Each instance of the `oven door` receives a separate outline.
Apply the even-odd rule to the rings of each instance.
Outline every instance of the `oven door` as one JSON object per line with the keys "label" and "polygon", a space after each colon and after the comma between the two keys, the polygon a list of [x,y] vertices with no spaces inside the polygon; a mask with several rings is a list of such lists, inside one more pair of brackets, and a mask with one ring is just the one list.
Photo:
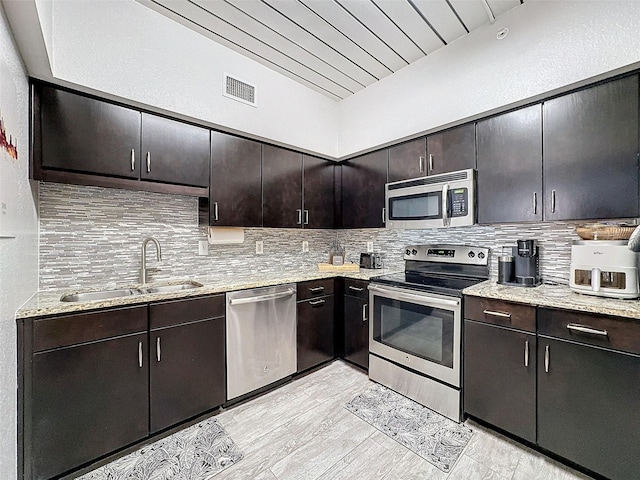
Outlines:
{"label": "oven door", "polygon": [[458,388],[461,384],[460,371],[461,341],[461,299],[372,283],[369,287],[370,309],[370,323],[369,352]]}

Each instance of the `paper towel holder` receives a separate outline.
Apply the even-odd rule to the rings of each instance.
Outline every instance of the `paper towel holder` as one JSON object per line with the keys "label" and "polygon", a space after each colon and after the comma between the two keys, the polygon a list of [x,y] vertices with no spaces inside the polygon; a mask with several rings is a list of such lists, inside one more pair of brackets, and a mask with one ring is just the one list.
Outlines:
{"label": "paper towel holder", "polygon": [[239,244],[244,243],[244,229],[240,227],[210,227],[207,228],[207,238],[209,244]]}

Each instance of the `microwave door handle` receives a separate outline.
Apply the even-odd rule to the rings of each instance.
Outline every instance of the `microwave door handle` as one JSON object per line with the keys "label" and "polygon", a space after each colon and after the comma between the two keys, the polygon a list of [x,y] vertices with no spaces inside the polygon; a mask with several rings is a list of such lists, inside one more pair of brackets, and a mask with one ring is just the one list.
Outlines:
{"label": "microwave door handle", "polygon": [[448,212],[449,204],[448,197],[449,185],[444,183],[442,190],[442,214],[443,226],[449,226],[450,222],[449,215],[449,210]]}

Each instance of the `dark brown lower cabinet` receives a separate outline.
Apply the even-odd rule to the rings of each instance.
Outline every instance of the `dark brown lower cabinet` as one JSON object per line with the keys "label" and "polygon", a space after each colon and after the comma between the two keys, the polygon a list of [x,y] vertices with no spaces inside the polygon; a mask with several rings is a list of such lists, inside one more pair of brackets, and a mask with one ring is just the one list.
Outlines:
{"label": "dark brown lower cabinet", "polygon": [[150,374],[150,431],[154,433],[221,405],[225,400],[225,318],[221,317],[151,331],[150,336],[151,345]]}
{"label": "dark brown lower cabinet", "polygon": [[368,369],[369,357],[369,316],[367,282],[364,281],[345,279],[344,304],[344,358],[349,361],[365,369]]}
{"label": "dark brown lower cabinet", "polygon": [[334,321],[334,294],[298,302],[297,307],[297,371],[301,372],[335,358],[334,337],[335,326]]}
{"label": "dark brown lower cabinet", "polygon": [[464,410],[468,414],[481,419],[531,442],[535,443],[536,439],[536,334],[469,320],[464,320]]}
{"label": "dark brown lower cabinet", "polygon": [[25,458],[30,464],[30,474],[26,478],[39,479],[48,479],[64,473],[94,459],[142,439],[148,435],[148,368],[144,357],[147,351],[147,331],[137,334],[107,339],[40,352],[34,354],[31,378],[32,389],[31,400],[30,417],[31,428],[25,429],[25,440],[31,444],[26,446]]}
{"label": "dark brown lower cabinet", "polygon": [[539,446],[613,480],[638,480],[640,471],[640,456],[638,447],[640,443],[640,357],[607,349],[540,336],[538,343],[538,440]]}

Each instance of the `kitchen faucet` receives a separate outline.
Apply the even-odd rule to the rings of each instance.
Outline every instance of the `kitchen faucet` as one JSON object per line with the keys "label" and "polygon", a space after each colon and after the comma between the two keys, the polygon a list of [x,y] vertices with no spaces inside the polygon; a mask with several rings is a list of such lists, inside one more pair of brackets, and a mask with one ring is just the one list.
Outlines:
{"label": "kitchen faucet", "polygon": [[140,276],[142,285],[146,284],[147,278],[146,255],[146,247],[149,242],[153,242],[155,244],[157,253],[157,261],[162,261],[161,252],[161,247],[158,241],[154,237],[149,237],[144,240],[142,244],[142,255]]}

